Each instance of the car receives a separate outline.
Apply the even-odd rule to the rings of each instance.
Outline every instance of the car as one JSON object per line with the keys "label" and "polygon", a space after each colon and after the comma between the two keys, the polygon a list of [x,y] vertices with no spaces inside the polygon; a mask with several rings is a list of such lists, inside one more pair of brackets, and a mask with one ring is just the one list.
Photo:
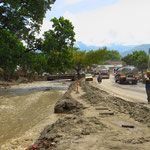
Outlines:
{"label": "car", "polygon": [[85,77],[85,81],[93,81],[93,78],[91,74],[86,74]]}
{"label": "car", "polygon": [[102,69],[101,72],[102,79],[109,79],[110,75],[110,74],[109,70],[105,69]]}

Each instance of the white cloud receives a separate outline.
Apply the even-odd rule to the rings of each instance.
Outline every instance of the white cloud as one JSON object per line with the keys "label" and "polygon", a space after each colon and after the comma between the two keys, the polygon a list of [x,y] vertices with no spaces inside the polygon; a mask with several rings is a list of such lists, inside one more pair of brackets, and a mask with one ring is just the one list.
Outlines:
{"label": "white cloud", "polygon": [[52,29],[52,22],[51,22],[46,19],[44,19],[43,22],[43,24],[41,28],[41,33],[40,31],[39,37],[42,37],[45,31],[47,31],[51,29]]}
{"label": "white cloud", "polygon": [[102,46],[107,45],[113,43],[128,45],[133,44],[137,44],[150,43],[150,21],[149,17],[150,11],[150,0],[119,0],[121,1],[116,4],[111,6],[104,7],[93,11],[88,11],[83,13],[77,14],[72,14],[69,12],[64,13],[64,17],[70,20],[73,24],[75,28],[76,35],[76,39],[77,41],[81,41],[88,45],[93,45]]}
{"label": "white cloud", "polygon": [[65,0],[64,2],[67,4],[70,4],[77,3],[85,0]]}

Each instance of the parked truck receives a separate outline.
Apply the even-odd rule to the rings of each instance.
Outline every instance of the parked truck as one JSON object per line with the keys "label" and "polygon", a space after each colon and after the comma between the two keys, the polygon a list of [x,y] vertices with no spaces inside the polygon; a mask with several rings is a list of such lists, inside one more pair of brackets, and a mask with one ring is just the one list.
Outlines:
{"label": "parked truck", "polygon": [[119,82],[120,84],[124,83],[128,83],[137,84],[138,80],[138,69],[136,67],[132,66],[128,66],[120,68],[119,68],[116,73],[115,76],[115,82]]}
{"label": "parked truck", "polygon": [[102,69],[101,72],[102,79],[109,79],[110,75],[110,71],[107,69]]}

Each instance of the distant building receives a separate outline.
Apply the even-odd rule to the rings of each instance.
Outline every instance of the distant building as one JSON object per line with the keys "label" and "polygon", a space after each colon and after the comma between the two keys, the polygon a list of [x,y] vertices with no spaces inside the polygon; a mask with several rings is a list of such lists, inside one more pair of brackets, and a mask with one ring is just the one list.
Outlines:
{"label": "distant building", "polygon": [[94,72],[98,72],[103,69],[107,69],[111,71],[113,71],[113,69],[122,67],[122,62],[120,61],[105,61],[104,63],[108,65],[96,65],[98,66],[94,65],[93,70]]}
{"label": "distant building", "polygon": [[122,61],[105,61],[104,64],[117,65],[122,65]]}

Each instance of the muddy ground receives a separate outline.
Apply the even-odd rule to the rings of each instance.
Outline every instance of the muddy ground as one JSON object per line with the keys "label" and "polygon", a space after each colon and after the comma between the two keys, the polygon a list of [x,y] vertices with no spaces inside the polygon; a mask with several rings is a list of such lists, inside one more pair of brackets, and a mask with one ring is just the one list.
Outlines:
{"label": "muddy ground", "polygon": [[118,97],[112,95],[101,89],[100,84],[92,85],[92,82],[86,82],[83,80],[81,80],[79,86],[79,93],[76,93],[76,84],[74,83],[71,85],[65,95],[56,103],[54,111],[58,113],[63,113],[68,114],[63,118],[58,120],[53,124],[46,127],[37,141],[28,149],[32,150],[36,149],[41,150],[149,150],[150,144],[150,109],[143,104],[130,102]]}
{"label": "muddy ground", "polygon": [[10,88],[11,86],[18,85],[24,83],[30,83],[36,81],[45,81],[48,79],[45,77],[39,77],[30,79],[23,77],[19,77],[18,80],[12,79],[11,79],[7,81],[3,79],[4,80],[0,80],[0,88]]}

